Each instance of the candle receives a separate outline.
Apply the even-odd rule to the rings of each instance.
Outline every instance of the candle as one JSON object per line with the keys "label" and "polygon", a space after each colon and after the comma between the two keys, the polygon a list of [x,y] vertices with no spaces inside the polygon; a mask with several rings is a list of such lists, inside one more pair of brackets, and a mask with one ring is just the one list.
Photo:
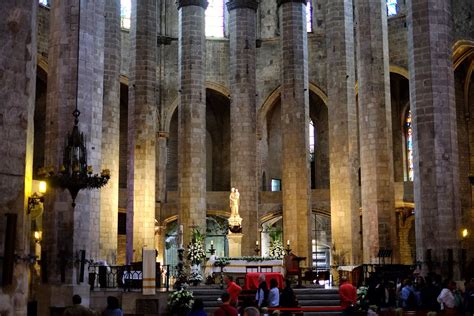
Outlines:
{"label": "candle", "polygon": [[260,245],[259,244],[259,241],[257,239],[256,241],[256,246]]}
{"label": "candle", "polygon": [[291,245],[290,244],[290,240],[287,240],[287,246]]}
{"label": "candle", "polygon": [[210,243],[211,245],[212,247],[214,243],[213,244],[213,240],[212,239]]}

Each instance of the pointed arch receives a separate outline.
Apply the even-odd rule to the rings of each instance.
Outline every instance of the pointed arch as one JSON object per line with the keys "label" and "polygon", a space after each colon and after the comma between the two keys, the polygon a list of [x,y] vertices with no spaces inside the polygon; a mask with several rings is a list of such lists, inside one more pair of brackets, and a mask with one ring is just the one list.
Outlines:
{"label": "pointed arch", "polygon": [[[167,108],[164,114],[164,122],[163,131],[169,134],[171,120],[173,115],[177,108],[179,103],[179,98],[177,95],[175,98]],[[229,98],[231,97],[230,90],[226,87],[225,86],[215,82],[207,81],[206,84],[206,89],[214,90],[215,91]]]}

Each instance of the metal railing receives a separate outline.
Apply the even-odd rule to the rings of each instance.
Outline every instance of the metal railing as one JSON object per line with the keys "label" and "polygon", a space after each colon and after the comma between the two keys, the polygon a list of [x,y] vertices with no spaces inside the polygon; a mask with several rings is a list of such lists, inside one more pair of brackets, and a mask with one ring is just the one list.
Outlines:
{"label": "metal railing", "polygon": [[[122,265],[110,266],[106,265],[90,264],[88,268],[90,290],[93,291],[112,289],[120,289],[124,291],[138,291],[142,289],[143,273],[141,267],[138,265]],[[176,277],[176,268],[169,265],[162,266],[157,262],[156,269],[156,273],[155,277],[156,281],[156,288],[165,288],[167,291],[172,286],[174,278]]]}

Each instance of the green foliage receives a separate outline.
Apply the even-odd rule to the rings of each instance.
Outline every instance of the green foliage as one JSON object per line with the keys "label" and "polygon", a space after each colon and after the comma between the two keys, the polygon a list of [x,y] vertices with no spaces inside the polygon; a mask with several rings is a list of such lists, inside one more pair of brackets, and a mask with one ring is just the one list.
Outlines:
{"label": "green foliage", "polygon": [[270,257],[262,257],[248,256],[245,256],[241,257],[222,257],[218,258],[214,264],[216,266],[220,266],[216,264],[219,260],[223,262],[227,262],[227,264],[226,265],[230,263],[229,261],[232,260],[242,260],[250,262],[256,262],[272,260],[278,260],[282,258]]}
{"label": "green foliage", "polygon": [[271,242],[276,240],[280,240],[281,242],[282,238],[283,231],[280,227],[265,226],[264,231],[265,233],[266,231],[269,235],[270,239]]}
{"label": "green foliage", "polygon": [[187,315],[191,308],[193,303],[193,293],[184,289],[181,290],[173,292],[168,298],[168,302],[167,309],[170,314],[183,315]]}

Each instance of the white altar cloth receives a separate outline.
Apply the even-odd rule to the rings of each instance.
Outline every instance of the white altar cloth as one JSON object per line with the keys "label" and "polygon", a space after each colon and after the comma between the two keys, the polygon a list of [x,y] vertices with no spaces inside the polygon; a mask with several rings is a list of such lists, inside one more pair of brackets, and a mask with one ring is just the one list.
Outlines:
{"label": "white altar cloth", "polygon": [[[236,260],[229,260],[229,264],[224,267],[223,272],[226,273],[239,273],[246,274],[247,268],[253,267],[252,271],[249,270],[248,272],[262,272],[260,273],[270,272],[270,270],[264,271],[266,269],[272,267],[272,272],[277,272],[284,273],[283,260],[266,260],[258,261]],[[214,273],[221,273],[220,267],[218,267],[213,265],[215,260],[208,260],[205,266],[205,270]]]}

